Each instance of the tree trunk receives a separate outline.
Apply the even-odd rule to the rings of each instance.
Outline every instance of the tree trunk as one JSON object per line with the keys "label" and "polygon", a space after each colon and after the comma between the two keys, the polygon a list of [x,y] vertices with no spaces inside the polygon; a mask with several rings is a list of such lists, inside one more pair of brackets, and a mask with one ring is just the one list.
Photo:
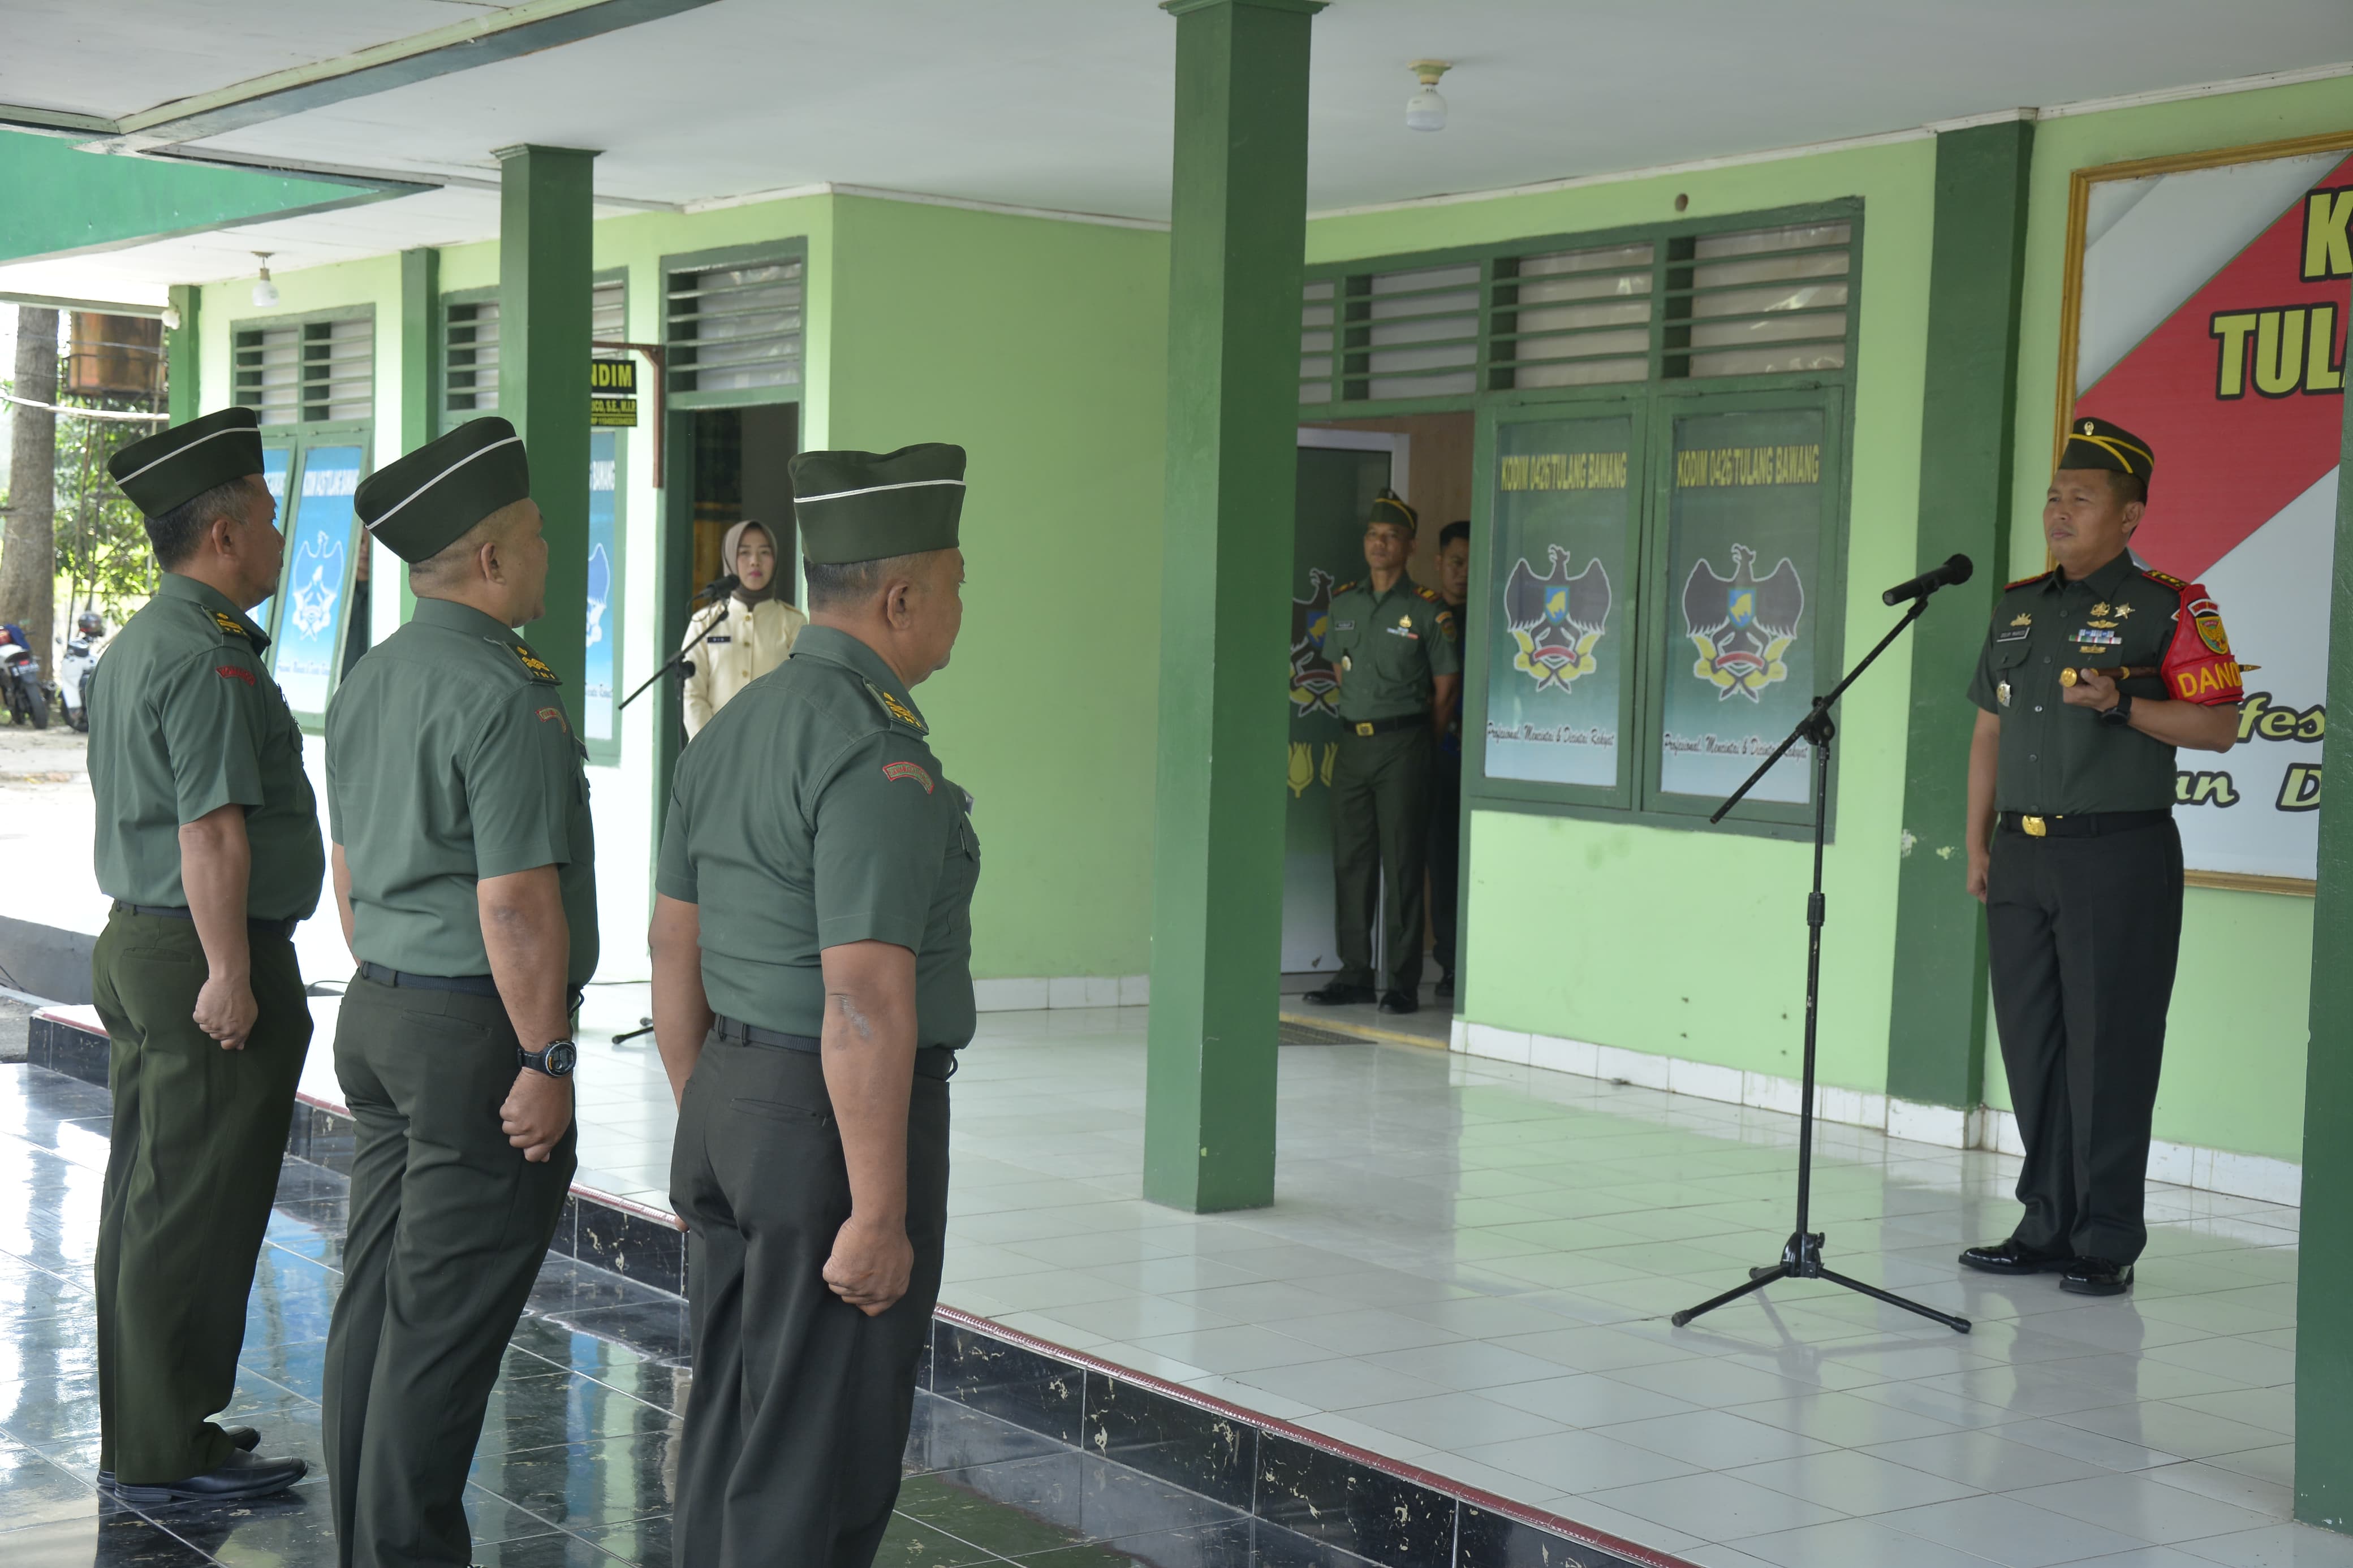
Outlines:
{"label": "tree trunk", "polygon": [[[44,678],[53,679],[56,557],[54,531],[56,415],[19,404],[13,407],[8,510],[0,521],[0,619],[23,626],[41,660]],[[58,318],[56,310],[19,305],[13,386],[17,396],[52,404],[57,398]]]}

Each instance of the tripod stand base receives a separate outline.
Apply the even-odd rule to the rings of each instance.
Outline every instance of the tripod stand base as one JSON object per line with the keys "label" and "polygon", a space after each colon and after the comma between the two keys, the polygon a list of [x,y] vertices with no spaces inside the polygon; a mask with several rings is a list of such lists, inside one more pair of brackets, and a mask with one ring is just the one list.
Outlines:
{"label": "tripod stand base", "polygon": [[1821,1279],[1863,1295],[1932,1320],[1964,1334],[1973,1327],[1968,1319],[1945,1313],[1827,1268],[1820,1260],[1824,1234],[1799,1232],[1788,1239],[1781,1260],[1774,1266],[1750,1269],[1748,1281],[1670,1318],[1672,1326],[1683,1327],[1695,1319],[1784,1279]]}

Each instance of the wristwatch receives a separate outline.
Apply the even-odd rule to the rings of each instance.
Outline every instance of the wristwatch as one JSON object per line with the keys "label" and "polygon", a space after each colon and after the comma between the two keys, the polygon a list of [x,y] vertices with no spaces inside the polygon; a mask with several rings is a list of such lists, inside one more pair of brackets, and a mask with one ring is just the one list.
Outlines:
{"label": "wristwatch", "polygon": [[2133,700],[2131,694],[2120,692],[2115,705],[2110,709],[2101,712],[2096,716],[2100,721],[2112,727],[2122,728],[2128,724]]}
{"label": "wristwatch", "polygon": [[568,1078],[575,1070],[577,1056],[576,1047],[573,1041],[566,1039],[554,1042],[535,1052],[518,1047],[517,1058],[519,1068],[533,1069],[554,1078]]}

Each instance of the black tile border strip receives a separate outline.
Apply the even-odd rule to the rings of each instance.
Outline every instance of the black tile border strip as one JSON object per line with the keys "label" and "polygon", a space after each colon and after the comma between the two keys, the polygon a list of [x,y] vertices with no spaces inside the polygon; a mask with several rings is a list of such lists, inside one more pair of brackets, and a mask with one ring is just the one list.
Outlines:
{"label": "black tile border strip", "polygon": [[[919,1385],[934,1394],[1194,1493],[1283,1531],[1390,1568],[1695,1568],[1688,1562],[1228,1402],[1083,1353],[946,1305],[938,1305]],[[673,1215],[575,1184],[548,1251],[682,1297],[686,1279],[685,1226]],[[103,1088],[108,1085],[109,1040],[51,1008],[36,1012],[28,1025],[28,1063]],[[285,1152],[349,1176],[354,1123],[345,1110],[299,1095]]]}

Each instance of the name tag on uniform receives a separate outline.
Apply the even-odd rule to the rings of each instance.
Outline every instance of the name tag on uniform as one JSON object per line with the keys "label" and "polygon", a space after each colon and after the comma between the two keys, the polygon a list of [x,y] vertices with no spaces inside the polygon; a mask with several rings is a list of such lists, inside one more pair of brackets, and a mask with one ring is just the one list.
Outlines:
{"label": "name tag on uniform", "polygon": [[732,635],[714,635],[706,637],[703,640],[706,644],[714,645],[729,644],[733,642]]}
{"label": "name tag on uniform", "polygon": [[1329,630],[1339,631],[1350,630],[1354,629],[1354,621],[1335,621],[1330,624]]}
{"label": "name tag on uniform", "polygon": [[2016,628],[1997,633],[1993,640],[1997,644],[2007,644],[2028,640],[2031,628]]}

